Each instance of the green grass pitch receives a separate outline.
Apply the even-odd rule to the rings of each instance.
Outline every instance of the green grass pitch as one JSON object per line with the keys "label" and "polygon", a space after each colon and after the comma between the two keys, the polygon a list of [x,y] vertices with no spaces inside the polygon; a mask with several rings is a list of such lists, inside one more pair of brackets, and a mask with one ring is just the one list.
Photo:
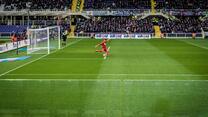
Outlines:
{"label": "green grass pitch", "polygon": [[[158,39],[148,40],[111,40],[108,46],[111,46],[110,55],[105,61],[101,53],[95,53],[95,46],[101,40],[85,39],[70,40],[67,47],[48,55],[32,55],[29,59],[22,61],[0,63],[0,117],[208,117],[208,40],[162,40]],[[13,57],[18,56],[11,52],[0,54],[0,58]],[[21,52],[19,56],[25,55],[25,52]]]}

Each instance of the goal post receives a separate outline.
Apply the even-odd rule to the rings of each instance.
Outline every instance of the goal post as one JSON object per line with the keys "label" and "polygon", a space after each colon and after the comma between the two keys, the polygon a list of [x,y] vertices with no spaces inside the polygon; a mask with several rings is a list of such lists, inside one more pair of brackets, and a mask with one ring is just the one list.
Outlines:
{"label": "goal post", "polygon": [[208,37],[208,27],[205,27],[203,28],[202,29],[203,36],[206,40]]}
{"label": "goal post", "polygon": [[51,52],[61,48],[60,35],[61,31],[60,30],[60,26],[53,26],[49,27],[36,29],[28,29],[28,39],[27,54],[50,54]]}

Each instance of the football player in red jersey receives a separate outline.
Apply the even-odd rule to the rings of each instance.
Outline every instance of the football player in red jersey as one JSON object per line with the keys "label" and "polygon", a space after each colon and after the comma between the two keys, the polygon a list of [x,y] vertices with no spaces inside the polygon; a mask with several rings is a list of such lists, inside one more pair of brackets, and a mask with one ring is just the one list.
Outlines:
{"label": "football player in red jersey", "polygon": [[106,58],[109,54],[110,47],[107,48],[107,44],[105,44],[111,40],[109,39],[103,39],[103,41],[95,46],[97,48],[99,46],[103,47],[102,48],[101,50],[96,50],[96,52],[98,52],[105,53],[103,55],[105,60]]}

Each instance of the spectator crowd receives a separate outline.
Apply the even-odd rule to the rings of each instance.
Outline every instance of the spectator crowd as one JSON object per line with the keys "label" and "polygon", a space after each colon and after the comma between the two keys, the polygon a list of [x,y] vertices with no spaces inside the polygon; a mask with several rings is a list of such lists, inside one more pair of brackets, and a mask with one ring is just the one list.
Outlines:
{"label": "spectator crowd", "polygon": [[149,22],[151,22],[150,19],[145,19],[141,20],[133,19],[130,17],[94,17],[91,19],[87,20],[79,19],[77,25],[77,32],[82,32],[80,31],[87,32],[153,32],[152,26],[154,26],[150,23],[149,25]]}
{"label": "spectator crowd", "polygon": [[201,32],[201,28],[203,27],[203,21],[200,20],[199,17],[193,17],[195,16],[189,17],[183,17],[179,16],[177,20],[167,20],[163,18],[160,19],[159,24],[160,27],[162,32],[169,33],[188,33],[197,32]]}
{"label": "spectator crowd", "polygon": [[111,16],[107,17],[94,17],[91,19],[86,20],[84,19],[78,19],[76,32],[80,33],[81,32],[111,32],[130,33],[153,33],[154,31],[153,27],[154,23],[153,19],[155,18],[158,20],[156,24],[160,26],[162,32],[165,33],[186,33],[201,32],[201,28],[204,27],[208,27],[208,22],[206,19],[205,21],[201,21],[199,17],[190,16],[184,17],[186,16],[181,17],[177,17],[177,20],[172,20],[157,16],[157,17],[150,16],[144,19],[142,19],[131,17],[118,17]]}
{"label": "spectator crowd", "polygon": [[[108,8],[113,9],[119,9],[117,8],[124,9],[149,9],[151,8],[151,4],[150,0],[85,0],[85,8],[88,9],[104,9]],[[208,0],[155,0],[157,4],[156,3],[156,8],[159,9],[200,9],[208,9]]]}
{"label": "spectator crowd", "polygon": [[20,10],[24,9],[37,10],[49,9],[52,10],[65,10],[69,8],[71,3],[71,0],[48,0],[50,1],[46,0],[1,0],[0,5],[1,3],[1,5],[4,9],[4,10],[8,11],[15,10]]}
{"label": "spectator crowd", "polygon": [[[153,19],[154,17],[152,16],[142,19],[138,17],[128,16],[123,17],[121,16],[107,16],[95,17],[95,16],[90,19],[85,19],[79,18],[77,21],[76,32],[110,32],[143,33],[154,33],[153,24],[154,26]],[[201,32],[201,27],[208,27],[208,20],[203,21],[197,16],[180,16],[176,18],[178,20],[169,20],[162,17],[156,16],[158,20],[158,24],[160,27],[162,32],[167,33],[182,33]],[[51,1],[45,0],[0,0],[0,7],[7,11],[16,10],[28,9],[33,10],[41,10],[45,9],[56,10],[65,10],[69,9],[72,0],[49,0]],[[85,0],[85,9],[105,9],[103,10],[112,9],[151,9],[151,4],[150,0]],[[156,0],[156,8],[159,9],[208,9],[208,0]],[[33,25],[35,24],[39,26],[57,25],[62,25],[65,29],[69,28],[69,21],[63,20],[58,21],[52,17],[40,17],[36,16],[30,18],[29,25]]]}
{"label": "spectator crowd", "polygon": [[[71,8],[70,7],[72,0],[26,0],[1,0],[0,3],[4,8],[4,10],[20,10],[24,9],[39,10],[45,9],[58,10],[65,10],[69,8]],[[131,9],[150,9],[151,7],[151,1],[149,0],[85,0],[85,9]],[[156,8],[159,9],[208,9],[208,0],[155,0],[157,4],[156,3]]]}

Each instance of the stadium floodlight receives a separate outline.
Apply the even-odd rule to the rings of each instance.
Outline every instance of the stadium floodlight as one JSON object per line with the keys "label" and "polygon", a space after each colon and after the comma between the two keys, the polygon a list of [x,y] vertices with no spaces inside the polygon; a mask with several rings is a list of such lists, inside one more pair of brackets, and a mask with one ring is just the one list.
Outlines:
{"label": "stadium floodlight", "polygon": [[49,27],[36,29],[28,29],[28,39],[27,54],[49,54],[53,51],[61,48],[60,39],[60,26],[53,26]]}

